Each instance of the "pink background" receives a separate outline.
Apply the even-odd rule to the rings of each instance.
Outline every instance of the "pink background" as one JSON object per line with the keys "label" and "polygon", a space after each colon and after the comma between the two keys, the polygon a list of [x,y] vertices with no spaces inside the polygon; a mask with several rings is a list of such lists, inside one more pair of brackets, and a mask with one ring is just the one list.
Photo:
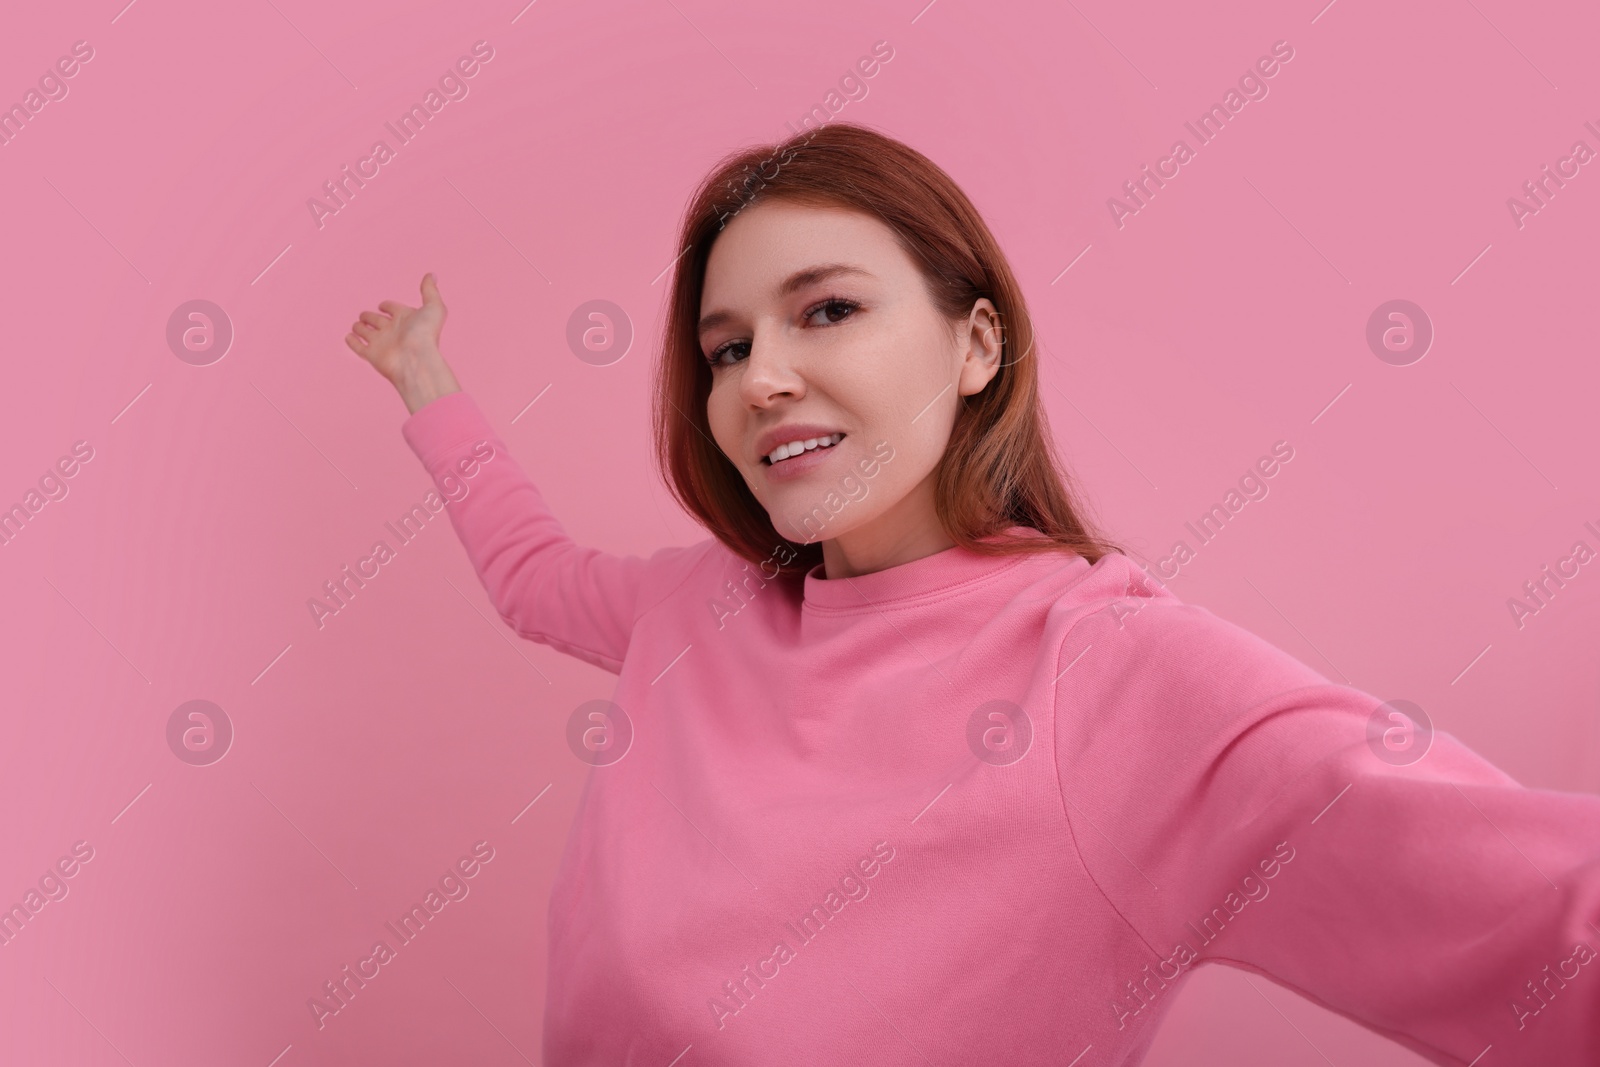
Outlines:
{"label": "pink background", "polygon": [[[1518,629],[1505,602],[1599,523],[1593,316],[1600,163],[1589,164],[1519,229],[1505,202],[1600,123],[1594,11],[1576,3],[1333,3],[976,5],[955,0],[751,6],[718,0],[504,3],[106,3],[19,6],[0,41],[0,104],[16,100],[79,39],[95,56],[0,154],[7,387],[0,402],[0,507],[18,502],[79,439],[95,454],[0,554],[6,742],[0,749],[0,903],[10,905],[80,839],[95,856],[0,954],[0,1061],[99,1064],[538,1062],[547,891],[585,771],[562,740],[570,710],[611,690],[611,675],[508,634],[443,520],[431,525],[319,631],[305,603],[430,488],[398,432],[404,405],[341,341],[357,314],[388,297],[415,304],[421,273],[435,269],[450,309],[445,353],[578,541],[638,555],[706,536],[672,505],[648,461],[648,389],[678,217],[695,182],[728,150],[780,138],[880,39],[895,55],[839,114],[902,138],[945,167],[979,206],[1013,261],[1039,327],[1045,397],[1055,432],[1106,525],[1153,563],[1279,439],[1296,455],[1169,586],[1347,684],[1408,701],[1529,786],[1600,790],[1599,562]],[[1148,1064],[1419,1064],[1423,1061],[1263,980],[1208,967],[1177,1000]],[[320,1032],[305,1003],[478,840],[496,849],[470,890]],[[480,38],[496,51],[455,101],[320,230],[305,205]],[[1177,138],[1279,39],[1296,52],[1252,103],[1119,230],[1105,203]],[[164,340],[173,309],[199,297],[221,305],[237,332],[230,351],[208,367],[179,361]],[[637,338],[620,362],[592,367],[566,347],[567,316],[593,298],[626,308]],[[1368,315],[1396,297],[1419,303],[1437,330],[1425,359],[1392,367],[1366,347]],[[196,697],[223,706],[237,733],[224,760],[191,767],[166,746],[168,716]]]}

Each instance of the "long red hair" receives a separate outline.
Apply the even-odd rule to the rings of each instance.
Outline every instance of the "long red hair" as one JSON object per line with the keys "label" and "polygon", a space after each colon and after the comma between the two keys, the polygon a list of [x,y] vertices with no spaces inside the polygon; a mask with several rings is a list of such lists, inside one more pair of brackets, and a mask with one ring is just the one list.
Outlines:
{"label": "long red hair", "polygon": [[[1056,453],[1039,393],[1033,330],[1021,289],[996,241],[970,200],[941,168],[913,148],[865,126],[840,121],[797,134],[774,146],[743,149],[724,158],[696,189],[683,220],[654,395],[653,424],[658,464],[674,497],[736,555],[787,574],[801,574],[822,560],[820,542],[801,544],[782,538],[734,465],[714,442],[706,413],[713,378],[697,338],[704,274],[712,243],[735,214],[765,199],[844,206],[871,214],[887,225],[920,269],[935,307],[953,324],[966,319],[978,298],[988,298],[1001,314],[1002,367],[981,392],[961,399],[962,405],[936,473],[936,510],[949,539],[974,552],[995,555],[1066,548],[1094,562],[1107,553],[1124,551],[1091,527],[1067,469]],[[1046,536],[1021,539],[1000,536],[1009,526],[1029,526]]]}

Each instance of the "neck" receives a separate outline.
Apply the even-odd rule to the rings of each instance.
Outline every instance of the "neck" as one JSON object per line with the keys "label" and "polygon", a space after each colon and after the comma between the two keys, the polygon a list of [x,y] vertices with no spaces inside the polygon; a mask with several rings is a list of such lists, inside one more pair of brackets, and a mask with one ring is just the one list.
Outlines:
{"label": "neck", "polygon": [[887,512],[860,526],[822,542],[824,574],[827,579],[847,578],[875,572],[923,558],[955,546],[937,518],[933,502],[933,484],[931,475]]}

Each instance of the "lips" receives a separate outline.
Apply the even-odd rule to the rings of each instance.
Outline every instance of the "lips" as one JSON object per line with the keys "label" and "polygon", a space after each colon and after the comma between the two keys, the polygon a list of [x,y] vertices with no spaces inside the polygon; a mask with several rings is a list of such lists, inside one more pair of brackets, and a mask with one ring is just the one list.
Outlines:
{"label": "lips", "polygon": [[763,462],[769,467],[773,466],[786,465],[789,461],[801,458],[815,452],[830,450],[843,441],[846,435],[839,433],[837,442],[833,440],[834,434],[818,441],[816,445],[810,448],[803,448],[799,451],[792,452],[784,456],[784,458],[776,461],[772,461],[764,455]]}
{"label": "lips", "polygon": [[809,477],[812,473],[830,464],[837,447],[824,447],[818,446],[771,464],[764,463],[762,468],[763,476],[770,485],[785,484]]}
{"label": "lips", "polygon": [[796,441],[827,437],[843,432],[839,427],[797,422],[778,426],[762,432],[756,440],[754,447],[756,459],[764,464],[766,459],[778,446]]}

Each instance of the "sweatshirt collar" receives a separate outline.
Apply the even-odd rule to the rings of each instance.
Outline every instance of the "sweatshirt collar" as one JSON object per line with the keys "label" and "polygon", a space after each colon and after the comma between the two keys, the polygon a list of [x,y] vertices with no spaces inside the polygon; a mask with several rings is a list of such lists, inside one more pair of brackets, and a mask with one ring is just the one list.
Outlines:
{"label": "sweatshirt collar", "polygon": [[[1016,566],[1030,557],[1027,553],[985,556],[957,545],[915,560],[867,574],[830,580],[824,577],[824,564],[818,563],[804,574],[804,607],[807,611],[829,614],[847,614],[908,605],[945,595]],[[1044,534],[1030,527],[1010,526],[1004,533],[983,540],[1001,540],[1002,536],[1044,538]]]}

